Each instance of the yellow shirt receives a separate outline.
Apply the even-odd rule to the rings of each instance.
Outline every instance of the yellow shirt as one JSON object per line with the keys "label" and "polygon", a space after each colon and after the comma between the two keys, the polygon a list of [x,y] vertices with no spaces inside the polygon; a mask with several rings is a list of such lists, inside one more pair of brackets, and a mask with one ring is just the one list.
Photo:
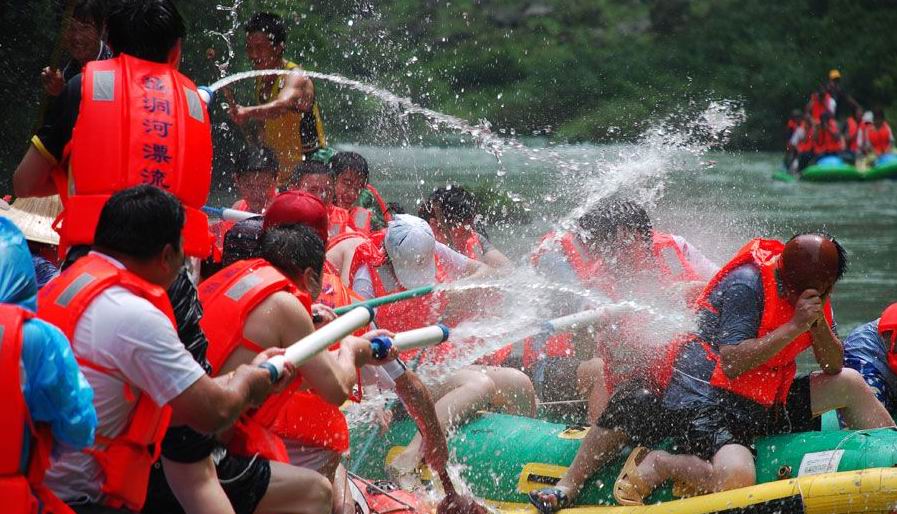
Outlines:
{"label": "yellow shirt", "polygon": [[[277,156],[279,164],[278,185],[282,187],[288,182],[294,167],[303,160],[303,156],[311,153],[327,145],[319,105],[315,101],[310,113],[297,112],[290,112],[275,118],[269,118],[263,122],[262,138],[265,145],[272,149]],[[260,77],[256,83],[256,96],[258,103],[265,103],[276,98],[284,86],[285,76],[278,76],[267,95],[264,90],[265,84]],[[292,70],[302,68],[291,61],[285,60],[283,69]]]}

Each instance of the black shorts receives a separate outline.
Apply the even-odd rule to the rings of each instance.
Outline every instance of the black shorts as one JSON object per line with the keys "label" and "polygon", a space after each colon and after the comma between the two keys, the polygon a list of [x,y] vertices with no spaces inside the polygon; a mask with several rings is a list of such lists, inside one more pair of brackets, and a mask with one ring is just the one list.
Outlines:
{"label": "black shorts", "polygon": [[689,453],[708,460],[722,447],[729,444],[739,444],[751,449],[755,439],[762,436],[819,430],[821,426],[821,418],[812,416],[810,393],[810,378],[808,375],[795,379],[788,394],[785,404],[767,408],[749,400],[726,391],[716,390],[717,402],[686,412],[678,412],[678,416],[689,418],[681,445],[682,453]]}
{"label": "black shorts", "polygon": [[544,402],[553,402],[582,399],[577,388],[577,370],[581,362],[575,357],[549,357],[538,360],[531,366],[523,370],[531,379],[538,396]]}
{"label": "black shorts", "polygon": [[628,435],[632,443],[649,447],[655,447],[664,440],[671,437],[678,438],[682,433],[684,426],[682,418],[671,415],[671,411],[664,406],[662,393],[641,380],[631,380],[620,385],[611,396],[608,406],[596,422],[596,426],[604,429],[622,432]]}
{"label": "black shorts", "polygon": [[[269,461],[260,457],[248,458],[227,454],[216,465],[218,478],[236,514],[252,514],[266,493],[270,482],[271,470]],[[146,514],[183,514],[184,512],[167,483],[160,462],[156,462],[152,469],[146,503],[141,513]]]}

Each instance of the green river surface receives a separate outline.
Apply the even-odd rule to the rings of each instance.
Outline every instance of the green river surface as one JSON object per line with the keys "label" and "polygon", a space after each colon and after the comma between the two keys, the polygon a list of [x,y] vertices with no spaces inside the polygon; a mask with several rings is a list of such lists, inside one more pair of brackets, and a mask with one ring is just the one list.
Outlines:
{"label": "green river surface", "polygon": [[[835,236],[848,249],[850,269],[833,294],[834,311],[842,337],[859,324],[878,317],[882,309],[897,298],[897,180],[862,183],[784,183],[771,180],[770,175],[780,164],[780,155],[769,153],[741,154],[710,152],[698,158],[687,154],[667,175],[641,180],[643,186],[663,189],[649,198],[650,212],[657,228],[684,237],[721,265],[748,239],[759,236],[786,238],[797,232],[823,229]],[[609,177],[586,173],[561,180],[550,158],[535,160],[508,152],[502,159],[504,175],[499,177],[500,166],[494,156],[473,147],[400,146],[390,147],[338,145],[338,149],[356,151],[368,158],[372,182],[389,201],[397,201],[410,213],[416,213],[419,200],[434,188],[449,183],[459,183],[469,188],[491,187],[495,191],[514,192],[531,211],[532,223],[489,226],[489,238],[515,262],[523,263],[539,238],[585,198],[580,194],[587,184],[602,192],[601,183]],[[650,147],[577,145],[557,148],[557,152],[584,162],[614,162],[621,154],[634,161],[632,168],[667,164],[671,157],[657,158]],[[610,170],[624,187],[638,180],[627,176],[629,169],[624,166]],[[224,193],[218,198],[233,196]]]}

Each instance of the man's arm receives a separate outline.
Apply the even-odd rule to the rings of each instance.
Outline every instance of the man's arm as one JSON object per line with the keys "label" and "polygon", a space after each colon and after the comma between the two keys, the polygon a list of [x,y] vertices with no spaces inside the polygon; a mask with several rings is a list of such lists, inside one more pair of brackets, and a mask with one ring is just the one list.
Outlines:
{"label": "man's arm", "polygon": [[39,197],[50,196],[58,193],[51,174],[56,162],[51,160],[33,144],[32,144],[14,172],[13,179],[13,189],[16,197]]}
{"label": "man's arm", "polygon": [[243,106],[235,105],[230,114],[236,123],[241,124],[248,120],[254,119],[261,120],[278,117],[291,112],[308,112],[313,108],[315,93],[313,82],[306,76],[297,73],[293,73],[285,76],[284,80],[285,84],[276,98],[267,103],[255,106]]}
{"label": "man's arm", "polygon": [[[348,398],[357,379],[356,367],[360,367],[372,359],[369,341],[358,338],[349,337],[344,339],[338,352],[322,351],[298,367],[299,372],[307,383],[329,403],[340,405]],[[312,319],[296,297],[286,292],[278,292],[262,302],[248,317],[244,331],[244,337],[265,348],[278,347],[285,349],[315,331]]]}
{"label": "man's arm", "polygon": [[810,331],[813,343],[812,346],[815,358],[824,373],[832,375],[840,373],[843,367],[844,357],[844,352],[843,345],[823,316],[816,323],[811,326]]}
{"label": "man's arm", "polygon": [[[260,405],[267,397],[273,386],[270,381],[270,375],[268,371],[255,365],[241,365],[231,374],[214,378],[204,375],[186,390],[169,402],[176,420],[173,425],[185,424],[201,433],[215,433],[230,427],[243,411],[251,406]],[[265,356],[261,361],[268,360]]]}
{"label": "man's arm", "polygon": [[753,369],[768,361],[804,332],[808,330],[811,324],[817,321],[822,314],[822,302],[818,292],[814,290],[805,290],[797,301],[794,314],[791,320],[762,337],[742,341],[736,344],[726,344],[720,345],[720,360],[723,371],[728,378],[733,379],[748,371]]}
{"label": "man's arm", "polygon": [[448,460],[448,450],[444,432],[439,422],[434,403],[428,389],[412,371],[406,370],[404,374],[395,379],[395,390],[397,395],[414,421],[424,440],[424,459],[433,471],[437,473],[444,471]]}

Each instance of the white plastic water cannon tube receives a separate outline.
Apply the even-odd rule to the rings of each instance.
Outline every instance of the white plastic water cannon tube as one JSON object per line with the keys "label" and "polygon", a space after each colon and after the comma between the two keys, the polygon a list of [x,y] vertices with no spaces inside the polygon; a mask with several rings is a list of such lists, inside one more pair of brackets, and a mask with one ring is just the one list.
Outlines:
{"label": "white plastic water cannon tube", "polygon": [[260,214],[228,208],[222,208],[221,211],[221,218],[226,221],[237,222],[254,217],[261,216]]}
{"label": "white plastic water cannon tube", "polygon": [[558,332],[568,331],[580,327],[587,326],[606,321],[609,317],[623,314],[631,310],[625,306],[611,305],[607,306],[583,311],[566,316],[547,321],[544,326],[544,329],[549,335]]}
{"label": "white plastic water cannon tube", "polygon": [[392,338],[394,348],[398,351],[405,351],[435,345],[445,341],[449,336],[449,329],[445,326],[441,324],[434,325],[398,333]]}
{"label": "white plastic water cannon tube", "polygon": [[282,372],[285,362],[289,362],[292,366],[299,366],[307,360],[358,329],[367,326],[375,315],[371,308],[363,306],[355,308],[288,347],[283,355],[277,355],[261,365],[271,371],[273,381],[276,381]]}

